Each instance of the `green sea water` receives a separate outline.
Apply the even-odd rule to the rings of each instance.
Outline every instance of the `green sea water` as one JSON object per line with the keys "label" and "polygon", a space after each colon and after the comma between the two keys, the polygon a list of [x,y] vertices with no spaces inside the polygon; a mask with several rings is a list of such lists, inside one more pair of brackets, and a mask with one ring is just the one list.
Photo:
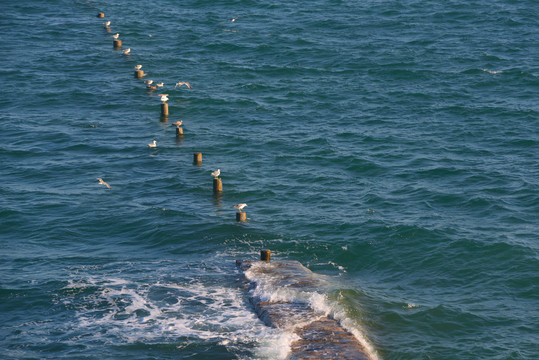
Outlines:
{"label": "green sea water", "polygon": [[[247,303],[247,291],[233,260],[256,259],[261,248],[271,249],[275,260],[296,260],[330,280],[331,287],[316,294],[318,303],[353,328],[375,359],[539,359],[539,185],[539,83],[538,8],[534,1],[309,1],[116,1],[25,1],[1,3],[0,44],[1,53],[0,142],[0,354],[5,359],[285,359],[291,336],[263,325]],[[165,82],[163,89],[152,91],[132,75],[138,63],[154,82]],[[213,196],[211,171],[221,170],[223,195]],[[233,204],[247,203],[247,223],[236,223]],[[168,94],[170,118],[160,118],[160,93]],[[132,54],[126,57],[112,46],[115,32]],[[173,122],[183,120],[184,138],[176,138]],[[194,151],[204,153],[202,166],[192,165]],[[173,87],[177,81],[188,81],[193,88]],[[97,182],[97,176],[109,184],[110,190]],[[146,145],[156,139],[155,150]]]}

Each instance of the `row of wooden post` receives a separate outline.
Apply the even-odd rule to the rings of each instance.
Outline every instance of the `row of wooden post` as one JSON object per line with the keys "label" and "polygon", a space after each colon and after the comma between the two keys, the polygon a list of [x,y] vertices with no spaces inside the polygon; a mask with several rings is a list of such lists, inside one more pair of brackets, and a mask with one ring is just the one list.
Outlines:
{"label": "row of wooden post", "polygon": [[[223,189],[222,184],[222,180],[219,178],[213,178],[213,193],[218,194],[222,193]],[[268,248],[261,251],[261,261],[269,262],[271,259],[271,252]],[[161,105],[161,117],[167,119],[169,115],[168,103],[164,102]],[[197,152],[193,154],[193,164],[198,166],[202,165],[202,153]],[[246,222],[246,212],[240,210],[236,214],[236,222]],[[135,78],[141,79],[146,75],[142,69],[137,69],[134,73]],[[113,49],[121,49],[122,45],[122,40],[118,39],[114,39],[113,44]],[[178,126],[176,128],[176,137],[183,137],[183,129]],[[101,12],[96,16],[99,18],[104,18],[105,14]]]}
{"label": "row of wooden post", "polygon": [[[213,194],[221,194],[223,190],[222,181],[220,178],[213,178]],[[168,103],[164,102],[161,105],[161,119],[168,119],[169,115],[169,110]],[[202,165],[202,153],[198,152],[194,154],[193,163],[198,166]],[[236,222],[246,222],[246,213],[240,210],[236,214]],[[134,77],[138,79],[142,79],[146,75],[142,69],[137,69],[134,73]],[[113,46],[114,49],[120,49],[122,46],[122,41],[119,39],[114,39]],[[183,129],[178,126],[176,129],[176,137],[183,137]],[[97,18],[104,18],[105,14],[101,12],[97,14]]]}

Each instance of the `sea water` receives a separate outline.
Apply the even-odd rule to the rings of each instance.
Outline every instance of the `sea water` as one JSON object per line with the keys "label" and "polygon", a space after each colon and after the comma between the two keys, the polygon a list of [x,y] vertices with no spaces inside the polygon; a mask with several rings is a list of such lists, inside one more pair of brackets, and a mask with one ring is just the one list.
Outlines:
{"label": "sea water", "polygon": [[[313,305],[339,318],[370,347],[373,359],[539,359],[539,167],[539,83],[538,8],[536,1],[315,1],[200,0],[120,1],[116,0],[2,1],[0,27],[2,95],[0,99],[0,352],[3,359],[217,359],[285,359],[294,335],[264,326],[248,305],[246,285],[233,260],[257,258],[261,249],[271,249],[275,260],[298,260],[332,285],[311,293]],[[132,73],[138,63],[153,81],[166,83],[162,90],[149,91]],[[221,168],[223,196],[213,196],[211,172]],[[247,223],[236,223],[233,204],[247,202]],[[159,93],[169,94],[170,119],[161,119]],[[132,54],[127,57],[111,46],[115,32]],[[184,138],[175,138],[174,121],[183,120]],[[193,152],[203,152],[203,165],[193,166]],[[173,88],[177,81],[188,81],[192,87]],[[100,176],[112,189],[97,183]],[[156,139],[155,150],[146,145]]]}

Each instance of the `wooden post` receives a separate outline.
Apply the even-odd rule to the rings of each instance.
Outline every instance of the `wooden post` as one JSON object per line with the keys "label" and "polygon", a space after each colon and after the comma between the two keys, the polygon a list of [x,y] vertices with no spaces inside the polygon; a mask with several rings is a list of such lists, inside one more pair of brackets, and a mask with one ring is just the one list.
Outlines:
{"label": "wooden post", "polygon": [[102,12],[101,12],[97,14],[97,17],[100,18],[104,18],[105,16],[106,15]]}
{"label": "wooden post", "polygon": [[269,262],[271,259],[271,251],[269,249],[265,249],[261,251],[261,261],[265,261]]}
{"label": "wooden post", "polygon": [[202,153],[199,152],[197,153],[192,154],[194,155],[193,163],[196,165],[201,165],[202,163]]}
{"label": "wooden post", "polygon": [[161,115],[167,117],[169,116],[169,112],[168,103],[165,103],[165,102],[161,104]]}
{"label": "wooden post", "polygon": [[214,178],[213,181],[213,190],[214,194],[219,193],[220,193],[223,191],[222,188],[222,180],[219,178]]}
{"label": "wooden post", "polygon": [[176,127],[176,136],[178,137],[183,136],[183,128],[179,127]]}
{"label": "wooden post", "polygon": [[236,214],[236,221],[239,222],[245,222],[247,218],[246,217],[246,212],[240,211],[239,210]]}
{"label": "wooden post", "polygon": [[144,77],[144,75],[145,75],[143,70],[136,70],[134,73],[135,78],[140,79]]}
{"label": "wooden post", "polygon": [[120,49],[122,46],[122,40],[118,39],[117,39],[113,41],[113,48],[116,49]]}

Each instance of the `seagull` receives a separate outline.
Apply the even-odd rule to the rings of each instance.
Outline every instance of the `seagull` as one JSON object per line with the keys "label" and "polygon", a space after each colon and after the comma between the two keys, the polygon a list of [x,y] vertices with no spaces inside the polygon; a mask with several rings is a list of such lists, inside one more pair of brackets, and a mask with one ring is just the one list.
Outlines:
{"label": "seagull", "polygon": [[99,180],[99,184],[101,184],[107,186],[109,189],[110,191],[111,188],[109,184],[104,181],[103,180],[103,179],[98,177],[97,180]]}
{"label": "seagull", "polygon": [[153,80],[145,80],[144,83],[150,85],[153,83]]}
{"label": "seagull", "polygon": [[182,87],[180,86],[185,85],[190,89],[191,89],[191,85],[187,82],[183,82],[179,81],[181,82],[176,83],[175,88],[178,87]]}
{"label": "seagull", "polygon": [[142,65],[138,65],[134,66],[134,69],[139,70],[142,68]]}
{"label": "seagull", "polygon": [[169,94],[158,94],[159,97],[160,95],[160,100],[164,103],[169,100],[168,95]]}
{"label": "seagull", "polygon": [[111,36],[115,39],[113,40],[117,40],[119,38],[120,34],[118,33]]}
{"label": "seagull", "polygon": [[111,21],[107,21],[103,23],[105,26],[105,27],[109,27],[111,25]]}
{"label": "seagull", "polygon": [[244,16],[239,16],[234,18],[233,18],[229,20],[221,22],[221,24],[223,24],[228,21],[233,22],[234,22],[240,18]]}
{"label": "seagull", "polygon": [[124,50],[123,51],[124,56],[125,55],[129,55],[131,50],[132,49],[128,48]]}
{"label": "seagull", "polygon": [[148,144],[147,143],[148,147],[152,148],[156,148],[156,145],[157,141],[155,140],[153,140],[153,142]]}
{"label": "seagull", "polygon": [[214,176],[215,179],[217,179],[220,174],[220,169],[218,169],[210,174],[212,175],[210,176]]}
{"label": "seagull", "polygon": [[164,82],[160,82],[162,83],[156,83],[155,85],[158,87],[163,87],[164,86]]}
{"label": "seagull", "polygon": [[172,124],[178,127],[178,128],[182,125],[183,121],[177,121]]}
{"label": "seagull", "polygon": [[243,208],[249,206],[245,203],[240,203],[234,206],[232,207],[236,209],[238,209],[241,213],[241,211]]}

